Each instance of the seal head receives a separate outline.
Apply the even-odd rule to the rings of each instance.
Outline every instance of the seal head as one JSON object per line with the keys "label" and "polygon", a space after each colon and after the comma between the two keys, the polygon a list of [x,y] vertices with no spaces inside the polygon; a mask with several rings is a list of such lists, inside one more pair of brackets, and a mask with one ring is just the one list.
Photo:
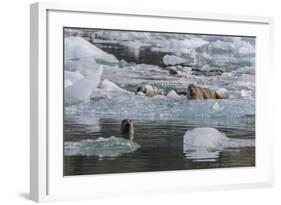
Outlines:
{"label": "seal head", "polygon": [[123,121],[122,119],[121,126],[121,130],[120,130],[122,135],[123,135],[127,138],[131,139],[131,141],[134,137],[134,124],[132,120],[128,119],[124,119]]}

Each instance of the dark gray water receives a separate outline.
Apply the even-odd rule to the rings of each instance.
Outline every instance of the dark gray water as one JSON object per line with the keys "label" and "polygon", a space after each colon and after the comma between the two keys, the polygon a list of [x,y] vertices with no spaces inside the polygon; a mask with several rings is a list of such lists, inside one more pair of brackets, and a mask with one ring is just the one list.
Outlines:
{"label": "dark gray water", "polygon": [[[240,167],[255,166],[255,147],[243,147],[221,151],[218,158],[200,161],[189,159],[186,154],[183,147],[183,137],[186,131],[197,126],[192,126],[180,121],[141,121],[135,120],[135,131],[134,142],[138,143],[141,147],[137,150],[133,152],[124,154],[120,156],[114,157],[82,156],[64,156],[64,176],[75,175],[97,174],[116,173],[140,172],[151,171],[181,170],[228,167]],[[73,124],[69,122],[65,122],[65,141],[79,141],[85,139],[96,139],[99,137],[109,137],[113,135],[119,137],[123,137],[120,133],[120,121],[112,119],[100,119],[99,124],[101,128],[99,132],[90,132],[92,125]],[[239,139],[254,139],[255,135],[254,131],[247,129],[217,128],[229,137]]]}

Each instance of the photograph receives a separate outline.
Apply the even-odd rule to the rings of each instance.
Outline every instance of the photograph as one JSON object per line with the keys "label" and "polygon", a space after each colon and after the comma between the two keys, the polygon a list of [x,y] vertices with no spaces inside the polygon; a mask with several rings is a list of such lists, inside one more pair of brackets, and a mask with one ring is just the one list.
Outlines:
{"label": "photograph", "polygon": [[256,163],[255,135],[256,87],[256,36],[229,35],[204,33],[190,33],[154,31],[119,30],[96,28],[63,27],[63,82],[62,86],[63,94],[63,176],[89,175],[146,172],[165,171],[175,171],[222,168],[255,167]]}

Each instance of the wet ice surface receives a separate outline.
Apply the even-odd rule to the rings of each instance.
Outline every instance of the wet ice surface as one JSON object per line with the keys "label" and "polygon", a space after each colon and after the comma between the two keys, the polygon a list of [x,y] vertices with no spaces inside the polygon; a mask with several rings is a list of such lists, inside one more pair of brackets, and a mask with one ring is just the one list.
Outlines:
{"label": "wet ice surface", "polygon": [[65,142],[64,145],[64,155],[67,156],[79,155],[86,156],[98,156],[99,158],[108,157],[116,157],[121,155],[125,153],[129,153],[135,151],[141,146],[131,140],[129,140],[112,136],[108,138],[105,138],[101,137],[94,140],[89,140],[91,139],[74,142]]}
{"label": "wet ice surface", "polygon": [[183,121],[192,125],[201,124],[207,126],[216,126],[232,128],[247,128],[254,129],[255,117],[255,100],[231,100],[227,99],[223,100],[198,100],[176,99],[168,97],[156,96],[151,98],[143,96],[133,95],[129,95],[127,96],[108,98],[100,98],[87,103],[83,103],[65,107],[66,119],[70,119],[73,121],[81,122],[91,124],[95,124],[95,118],[111,117],[120,120],[127,118],[145,120],[178,120]]}
{"label": "wet ice surface", "polygon": [[[66,35],[65,78],[64,149],[64,175],[73,175],[151,171],[174,170],[227,167],[255,166],[255,41],[251,38],[226,37],[202,35],[198,37],[194,35],[163,34],[139,32],[133,32],[85,31],[69,30]],[[201,146],[185,143],[186,133],[197,127],[214,128],[228,139],[225,146]],[[226,99],[220,100],[187,100],[183,94],[190,83],[213,89]],[[133,142],[124,138],[120,133],[120,122],[127,117],[135,122],[135,134]],[[136,89],[142,84],[148,84],[158,87],[162,94],[151,97],[135,94]],[[195,138],[205,135],[195,131]],[[201,144],[208,143],[212,139],[201,140]],[[82,37],[72,37],[76,35]]]}
{"label": "wet ice surface", "polygon": [[188,159],[192,159],[194,161],[216,161],[219,157],[220,152],[225,151],[231,151],[232,148],[251,147],[255,146],[255,139],[235,139],[227,137],[224,133],[214,128],[202,127],[200,128],[195,128],[186,132],[184,136],[183,143],[183,148],[185,155]]}

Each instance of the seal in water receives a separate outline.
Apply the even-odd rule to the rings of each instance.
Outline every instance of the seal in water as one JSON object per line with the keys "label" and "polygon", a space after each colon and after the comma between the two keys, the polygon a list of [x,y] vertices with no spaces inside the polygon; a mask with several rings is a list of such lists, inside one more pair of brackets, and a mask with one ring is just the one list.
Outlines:
{"label": "seal in water", "polygon": [[194,84],[190,84],[187,89],[187,98],[192,99],[223,99],[223,97],[221,96],[216,92],[212,90],[207,88],[203,88],[195,85]]}
{"label": "seal in water", "polygon": [[121,126],[121,134],[125,136],[131,140],[134,138],[134,124],[132,120],[128,119],[124,119],[123,121],[122,119]]}

